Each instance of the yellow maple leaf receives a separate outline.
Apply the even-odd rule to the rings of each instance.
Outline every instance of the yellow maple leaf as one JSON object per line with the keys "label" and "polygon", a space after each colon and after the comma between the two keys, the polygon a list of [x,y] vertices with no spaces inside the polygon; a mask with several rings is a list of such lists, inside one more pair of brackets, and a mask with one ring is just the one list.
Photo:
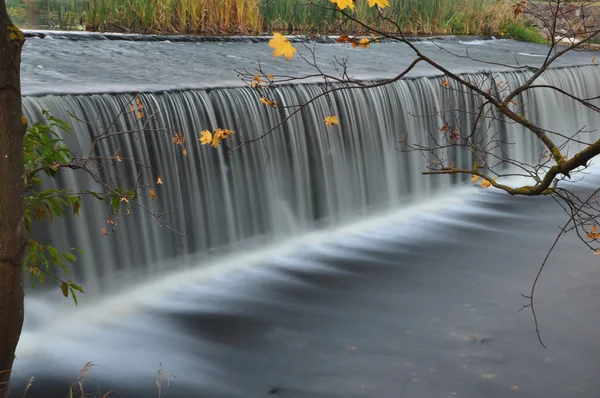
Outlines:
{"label": "yellow maple leaf", "polygon": [[254,75],[254,80],[259,83],[263,81],[262,80],[261,77],[257,74]]}
{"label": "yellow maple leaf", "polygon": [[201,135],[200,139],[199,139],[202,145],[206,145],[211,143],[213,138],[211,132],[207,130],[201,131]]}
{"label": "yellow maple leaf", "polygon": [[339,123],[337,116],[328,116],[323,119],[325,124],[328,126],[332,126],[340,124]]}
{"label": "yellow maple leaf", "polygon": [[479,181],[480,177],[476,175],[472,175],[471,182],[473,183],[477,183]]}
{"label": "yellow maple leaf", "polygon": [[483,179],[481,182],[481,187],[484,188],[488,188],[492,185],[491,184],[488,180]]}
{"label": "yellow maple leaf", "polygon": [[389,6],[389,1],[387,0],[368,0],[369,6],[370,7],[372,7],[376,5],[381,8],[384,8]]}
{"label": "yellow maple leaf", "polygon": [[159,175],[156,182],[157,185],[162,184],[163,184],[163,183],[162,179]]}
{"label": "yellow maple leaf", "polygon": [[272,75],[267,75],[267,79],[271,81],[275,80],[274,79],[274,76]]}
{"label": "yellow maple leaf", "polygon": [[275,57],[279,57],[283,55],[287,60],[291,59],[296,52],[296,50],[285,36],[275,32],[273,35],[274,36],[269,42],[270,47],[274,48],[274,53],[273,53]]}
{"label": "yellow maple leaf", "polygon": [[150,189],[149,192],[149,193],[151,200],[153,200],[157,198],[157,195],[154,189]]}
{"label": "yellow maple leaf", "polygon": [[354,11],[355,7],[353,0],[332,0],[330,1],[335,4],[340,8],[338,9],[343,10],[346,8],[350,8],[351,11]]}
{"label": "yellow maple leaf", "polygon": [[365,49],[369,47],[370,43],[370,40],[366,38],[362,38],[359,42],[359,45]]}
{"label": "yellow maple leaf", "polygon": [[277,107],[277,103],[275,101],[271,100],[261,97],[260,100],[262,103],[269,107]]}

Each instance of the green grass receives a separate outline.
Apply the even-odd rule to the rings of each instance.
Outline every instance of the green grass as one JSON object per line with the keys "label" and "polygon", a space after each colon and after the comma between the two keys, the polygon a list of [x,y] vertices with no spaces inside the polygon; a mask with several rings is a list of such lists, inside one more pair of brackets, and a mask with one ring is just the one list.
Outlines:
{"label": "green grass", "polygon": [[544,44],[548,42],[545,37],[541,34],[539,30],[525,23],[510,22],[509,24],[504,27],[504,35],[512,39],[529,42]]}

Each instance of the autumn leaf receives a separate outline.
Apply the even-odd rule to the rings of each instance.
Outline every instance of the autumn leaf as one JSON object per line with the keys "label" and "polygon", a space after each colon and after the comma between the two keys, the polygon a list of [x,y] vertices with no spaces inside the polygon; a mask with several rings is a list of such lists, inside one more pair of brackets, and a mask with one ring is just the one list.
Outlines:
{"label": "autumn leaf", "polygon": [[458,141],[459,136],[458,132],[454,129],[451,130],[450,140],[452,144],[456,144]]}
{"label": "autumn leaf", "polygon": [[261,77],[257,74],[254,75],[254,80],[252,81],[251,86],[253,88],[259,87],[260,89],[262,80]]}
{"label": "autumn leaf", "polygon": [[448,81],[444,80],[442,80],[441,85],[444,87],[449,87],[449,85]]}
{"label": "autumn leaf", "polygon": [[595,55],[592,59],[592,63],[596,63],[597,59],[597,58]]}
{"label": "autumn leaf", "polygon": [[283,55],[287,60],[291,59],[296,52],[296,49],[292,45],[287,38],[279,33],[273,33],[274,38],[269,41],[269,47],[275,48],[273,53],[275,57],[279,57]]}
{"label": "autumn leaf", "polygon": [[339,123],[337,116],[328,116],[323,119],[325,124],[328,126],[332,126],[340,124]]}
{"label": "autumn leaf", "polygon": [[211,143],[212,141],[212,134],[210,131],[206,130],[200,132],[201,136],[200,139],[199,139],[202,145],[206,145]]}
{"label": "autumn leaf", "polygon": [[233,130],[223,129],[215,129],[213,135],[212,144],[213,148],[217,148],[221,141],[228,137],[230,135],[234,133],[234,131]]}
{"label": "autumn leaf", "polygon": [[369,6],[370,7],[377,6],[381,8],[384,8],[389,6],[389,4],[388,0],[368,0]]}
{"label": "autumn leaf", "polygon": [[[489,180],[483,179],[482,179],[481,183],[481,187],[484,188],[488,188],[492,186],[492,184]],[[492,181],[496,181],[496,178],[493,178]]]}
{"label": "autumn leaf", "polygon": [[524,13],[525,9],[524,8],[524,2],[522,1],[513,6],[514,17],[517,18]]}
{"label": "autumn leaf", "polygon": [[151,200],[153,200],[157,198],[157,195],[154,189],[150,189],[149,192],[149,193]]}
{"label": "autumn leaf", "polygon": [[343,43],[348,42],[350,41],[350,37],[344,34],[342,34],[336,41],[339,43]]}
{"label": "autumn leaf", "polygon": [[21,123],[24,125],[28,125],[28,121],[26,117],[23,114],[21,117]]}
{"label": "autumn leaf", "polygon": [[122,196],[124,197],[121,197],[120,202],[123,202],[128,203],[129,201],[127,197],[126,196]]}
{"label": "autumn leaf", "polygon": [[261,97],[260,100],[262,103],[269,107],[277,107],[277,103],[275,101],[271,100]]}
{"label": "autumn leaf", "polygon": [[53,171],[57,171],[60,165],[58,164],[60,163],[54,162],[53,162],[50,167]]}
{"label": "autumn leaf", "polygon": [[101,228],[101,233],[102,235],[106,235],[107,233],[106,234],[106,229],[104,225],[102,225]]}
{"label": "autumn leaf", "polygon": [[366,38],[362,38],[359,43],[360,46],[364,49],[368,48],[370,44],[370,40]]}
{"label": "autumn leaf", "polygon": [[162,179],[159,175],[156,182],[157,185],[162,184],[163,184],[163,183]]}
{"label": "autumn leaf", "polygon": [[227,137],[232,134],[234,134],[234,132],[233,130],[223,129],[219,129],[221,133],[223,139]]}
{"label": "autumn leaf", "polygon": [[181,145],[184,143],[185,139],[181,134],[181,136],[177,133],[179,132],[175,132],[173,138],[173,142],[177,144],[177,145]]}
{"label": "autumn leaf", "polygon": [[115,160],[121,162],[122,160],[119,154],[117,152],[113,157]]}
{"label": "autumn leaf", "polygon": [[442,132],[446,132],[448,129],[449,128],[448,125],[445,125],[441,127],[440,130]]}
{"label": "autumn leaf", "polygon": [[350,43],[353,48],[357,48],[359,47],[359,43],[357,39],[356,38],[352,38],[350,41]]}
{"label": "autumn leaf", "polygon": [[351,11],[354,11],[355,7],[354,1],[352,0],[331,0],[331,2],[335,4],[340,8],[338,9],[343,10],[346,8],[350,8]]}
{"label": "autumn leaf", "polygon": [[137,95],[134,99],[134,103],[130,103],[130,109],[131,113],[136,113],[136,117],[138,120],[142,118],[143,118],[144,114],[143,111],[144,107],[139,97]]}
{"label": "autumn leaf", "polygon": [[586,236],[589,239],[593,239],[595,240],[600,238],[600,233],[598,233],[597,228],[595,225],[591,227],[591,229],[590,233],[587,233]]}
{"label": "autumn leaf", "polygon": [[185,156],[189,155],[188,154],[187,148],[185,146],[182,151],[182,154]]}

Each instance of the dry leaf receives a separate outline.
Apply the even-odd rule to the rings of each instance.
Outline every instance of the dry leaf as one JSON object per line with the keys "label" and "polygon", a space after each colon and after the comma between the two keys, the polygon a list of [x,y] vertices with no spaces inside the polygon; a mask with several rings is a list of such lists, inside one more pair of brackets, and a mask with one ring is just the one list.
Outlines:
{"label": "dry leaf", "polygon": [[323,119],[325,124],[328,126],[332,126],[340,124],[339,123],[337,116],[328,116]]}

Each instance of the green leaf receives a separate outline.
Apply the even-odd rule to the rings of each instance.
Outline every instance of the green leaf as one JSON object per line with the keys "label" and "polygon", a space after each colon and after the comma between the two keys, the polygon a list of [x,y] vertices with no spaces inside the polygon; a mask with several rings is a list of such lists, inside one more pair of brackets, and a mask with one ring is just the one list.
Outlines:
{"label": "green leaf", "polygon": [[66,282],[62,282],[60,285],[60,288],[64,297],[68,297],[69,293],[69,287],[67,283]]}
{"label": "green leaf", "polygon": [[63,252],[63,257],[69,262],[71,263],[76,262],[77,259],[72,253],[66,252],[64,254]]}
{"label": "green leaf", "polygon": [[111,199],[111,205],[113,209],[115,212],[119,212],[120,208],[120,197],[116,196],[112,196]]}
{"label": "green leaf", "polygon": [[78,198],[73,201],[73,214],[77,215],[79,214],[79,210],[81,202]]}
{"label": "green leaf", "polygon": [[83,287],[74,283],[71,283],[69,284],[70,288],[71,288],[80,292],[81,293],[85,293]]}
{"label": "green leaf", "polygon": [[70,289],[71,295],[73,299],[76,306],[78,305],[78,301],[77,296],[75,292],[71,287]]}

